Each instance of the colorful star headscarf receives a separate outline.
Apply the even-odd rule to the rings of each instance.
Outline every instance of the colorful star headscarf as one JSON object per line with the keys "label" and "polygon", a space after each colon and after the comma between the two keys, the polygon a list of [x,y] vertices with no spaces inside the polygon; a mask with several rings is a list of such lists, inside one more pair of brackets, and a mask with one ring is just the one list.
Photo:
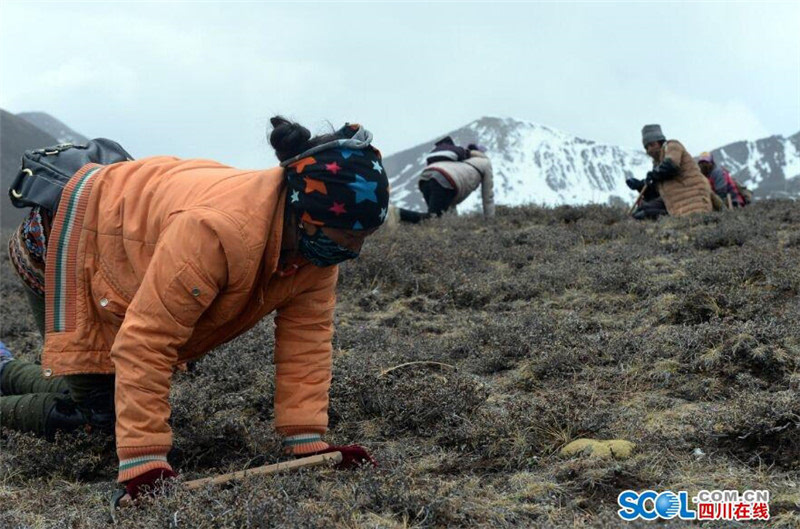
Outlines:
{"label": "colorful star headscarf", "polygon": [[344,138],[317,146],[280,164],[284,167],[288,185],[288,202],[300,215],[301,221],[320,226],[353,230],[367,230],[380,226],[386,218],[389,201],[389,182],[378,150],[371,146],[372,134],[358,124],[346,124],[339,132]]}

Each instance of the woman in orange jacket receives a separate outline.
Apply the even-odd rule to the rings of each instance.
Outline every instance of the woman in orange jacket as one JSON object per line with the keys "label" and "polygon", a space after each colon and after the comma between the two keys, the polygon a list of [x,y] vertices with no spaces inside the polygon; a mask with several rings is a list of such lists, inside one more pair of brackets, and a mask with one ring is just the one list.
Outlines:
{"label": "woman in orange jacket", "polygon": [[[174,366],[196,358],[250,329],[267,314],[275,312],[275,426],[283,436],[286,454],[301,456],[342,450],[344,467],[374,461],[361,446],[330,446],[321,439],[327,428],[337,263],[357,257],[366,237],[379,228],[388,213],[389,187],[379,151],[371,146],[372,134],[358,125],[346,125],[334,134],[314,137],[300,125],[275,116],[270,141],[281,163],[279,168],[251,171],[236,169],[211,161],[156,157],[101,166],[88,163],[67,182],[55,213],[36,208],[10,242],[11,261],[25,284],[35,312],[43,313],[45,338],[40,377],[31,384],[20,383],[32,365],[0,356],[0,384],[4,425],[46,434],[86,426],[115,430],[120,481],[133,499],[159,479],[177,476],[166,458],[172,444],[168,395]],[[19,401],[36,394],[37,418],[30,418],[30,407]]]}

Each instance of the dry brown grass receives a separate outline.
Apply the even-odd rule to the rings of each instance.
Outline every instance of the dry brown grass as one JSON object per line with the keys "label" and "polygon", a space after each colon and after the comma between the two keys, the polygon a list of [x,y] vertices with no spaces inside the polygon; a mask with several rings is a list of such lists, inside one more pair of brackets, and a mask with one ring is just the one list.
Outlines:
{"label": "dry brown grass", "polygon": [[[177,492],[120,513],[121,527],[619,527],[615,497],[623,489],[765,488],[772,492],[773,527],[800,526],[800,397],[800,302],[800,211],[789,201],[762,201],[744,211],[647,223],[630,222],[620,210],[603,207],[501,208],[493,223],[474,217],[449,218],[378,234],[370,240],[360,259],[343,267],[339,291],[329,440],[360,443],[372,450],[382,466],[347,474],[318,469],[285,476],[256,478],[221,489]],[[272,321],[267,322],[200,361],[192,371],[177,376],[172,397],[175,446],[170,460],[186,479],[277,461],[279,440],[272,430]],[[50,443],[3,431],[0,461],[0,527],[99,527],[105,525],[115,466],[112,440],[78,435]],[[23,357],[34,359],[40,343],[18,287],[2,262],[2,339]],[[558,449],[580,437],[630,440],[637,445],[632,457],[622,460],[559,457]],[[455,369],[420,362],[380,375],[388,367],[420,360],[447,363]]]}

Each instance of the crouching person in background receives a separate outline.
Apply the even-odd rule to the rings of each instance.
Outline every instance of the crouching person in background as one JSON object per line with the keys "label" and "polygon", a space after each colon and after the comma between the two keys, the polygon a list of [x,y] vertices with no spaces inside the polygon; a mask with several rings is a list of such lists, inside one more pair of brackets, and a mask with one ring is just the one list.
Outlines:
{"label": "crouching person in background", "polygon": [[284,437],[285,454],[299,456],[342,451],[342,468],[375,461],[359,445],[331,446],[322,437],[327,428],[337,264],[357,257],[365,240],[385,221],[390,189],[379,152],[371,145],[372,134],[358,125],[346,125],[334,134],[314,137],[300,125],[275,116],[270,137],[281,167],[248,172],[207,160],[185,160],[164,156],[104,165],[89,164],[78,171],[66,185],[55,214],[36,209],[11,243],[12,262],[25,283],[46,336],[41,367],[17,360],[6,350],[0,355],[3,426],[45,435],[86,427],[115,431],[119,466],[118,480],[132,499],[160,480],[177,476],[166,457],[172,446],[169,397],[171,378],[175,365],[197,358],[252,328],[265,316],[275,311],[275,427]]}
{"label": "crouching person in background", "polygon": [[399,219],[405,222],[416,223],[433,216],[439,217],[448,210],[454,210],[456,206],[465,200],[472,192],[481,186],[483,213],[486,218],[494,217],[495,211],[493,188],[493,171],[491,162],[485,153],[485,149],[475,144],[471,144],[466,148],[455,145],[449,136],[436,143],[433,150],[426,158],[427,165],[419,177],[419,187],[428,208],[427,214],[403,209],[399,210]]}
{"label": "crouching person in background", "polygon": [[696,160],[702,173],[708,180],[711,187],[714,192],[724,203],[728,209],[743,207],[748,203],[745,197],[741,192],[736,182],[725,168],[720,165],[716,164],[712,154],[708,152],[703,152]]}
{"label": "crouching person in background", "polygon": [[666,140],[659,125],[645,125],[642,130],[642,141],[647,154],[653,159],[653,170],[648,172],[645,185],[656,188],[669,215],[680,216],[696,213],[705,213],[713,210],[710,186],[694,159],[678,140]]}

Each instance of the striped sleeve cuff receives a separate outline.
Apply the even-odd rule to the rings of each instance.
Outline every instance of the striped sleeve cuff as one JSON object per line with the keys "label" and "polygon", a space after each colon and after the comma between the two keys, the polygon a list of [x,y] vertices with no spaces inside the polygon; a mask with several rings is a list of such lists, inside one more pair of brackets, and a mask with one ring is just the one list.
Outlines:
{"label": "striped sleeve cuff", "polygon": [[125,482],[130,480],[151,470],[161,468],[173,470],[167,461],[167,456],[170,446],[149,446],[147,447],[134,447],[118,448],[119,465],[118,482]]}
{"label": "striped sleeve cuff", "polygon": [[321,435],[318,433],[306,433],[296,435],[286,436],[283,441],[283,447],[284,453],[292,455],[305,455],[321,451],[329,447],[329,444],[321,440]]}

